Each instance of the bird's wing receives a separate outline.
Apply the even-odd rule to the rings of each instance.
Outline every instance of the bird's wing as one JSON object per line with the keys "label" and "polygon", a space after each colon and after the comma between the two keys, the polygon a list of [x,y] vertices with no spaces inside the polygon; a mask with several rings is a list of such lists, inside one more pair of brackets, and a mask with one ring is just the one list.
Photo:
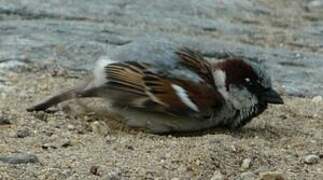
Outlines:
{"label": "bird's wing", "polygon": [[[158,74],[147,64],[135,62],[123,62],[121,63],[113,63],[105,67],[105,71],[107,80],[107,88],[117,91],[116,102],[120,102],[122,105],[144,109],[150,111],[155,111],[178,115],[186,115],[192,113],[198,113],[222,104],[222,99],[219,93],[205,83],[198,83],[185,80],[170,78]],[[123,98],[124,95],[127,95],[127,100],[117,101]]]}
{"label": "bird's wing", "polygon": [[200,52],[189,48],[184,47],[179,49],[175,52],[179,58],[181,64],[182,64],[190,69],[199,75],[205,81],[210,84],[214,84],[214,81],[212,73],[212,65],[206,60],[204,58]]}

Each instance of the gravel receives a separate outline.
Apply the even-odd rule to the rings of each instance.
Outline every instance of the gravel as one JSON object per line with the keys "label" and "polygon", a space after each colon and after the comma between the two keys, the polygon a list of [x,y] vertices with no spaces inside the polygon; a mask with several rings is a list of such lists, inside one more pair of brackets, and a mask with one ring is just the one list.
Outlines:
{"label": "gravel", "polygon": [[212,177],[211,176],[211,180],[224,180],[225,178],[225,176],[219,171],[215,171]]}
{"label": "gravel", "polygon": [[[40,178],[54,176],[58,178],[87,179],[110,177],[125,179],[132,177],[145,178],[170,178],[188,179],[192,178],[211,179],[217,170],[227,179],[237,179],[244,173],[240,166],[252,159],[246,171],[255,174],[256,178],[261,178],[261,173],[278,169],[286,178],[293,179],[300,177],[304,179],[318,179],[321,175],[318,169],[323,168],[320,160],[317,164],[309,165],[299,162],[299,157],[305,157],[310,152],[321,152],[323,146],[319,129],[323,128],[322,123],[323,113],[316,108],[323,106],[322,102],[313,103],[311,98],[284,97],[285,106],[270,106],[268,110],[245,127],[237,131],[232,131],[225,129],[216,129],[202,132],[178,134],[161,136],[147,133],[139,129],[131,129],[110,116],[104,102],[97,99],[86,99],[79,101],[69,101],[60,105],[69,107],[69,111],[60,111],[46,114],[46,121],[39,118],[39,113],[30,113],[23,110],[34,102],[54,92],[74,85],[82,80],[68,76],[53,76],[46,72],[35,69],[34,73],[22,72],[18,74],[11,93],[28,92],[31,96],[22,98],[15,96],[1,97],[0,109],[12,109],[6,113],[11,117],[15,117],[15,125],[1,127],[0,136],[0,142],[1,156],[15,152],[34,152],[41,161],[41,166],[37,163],[32,166],[28,165],[22,169],[16,169],[0,162],[0,172],[16,179],[22,178],[21,173],[25,172],[27,178],[35,177]],[[27,138],[14,138],[10,135],[26,127],[33,134]],[[109,133],[96,133],[91,126],[94,122],[105,125]],[[94,166],[100,167],[96,170],[100,176],[95,175],[89,170]],[[310,115],[316,113],[315,117]],[[73,128],[69,127],[72,123]]]}
{"label": "gravel", "polygon": [[275,171],[273,172],[264,172],[260,174],[260,180],[284,180],[286,179],[282,173],[281,172],[277,172]]}
{"label": "gravel", "polygon": [[257,178],[256,174],[255,174],[252,172],[245,172],[240,175],[240,180],[256,180]]}
{"label": "gravel", "polygon": [[4,162],[2,163],[15,164],[21,164],[34,163],[38,163],[39,161],[38,157],[36,155],[27,153],[14,153],[16,154],[5,155],[1,155],[0,157],[0,161]]}

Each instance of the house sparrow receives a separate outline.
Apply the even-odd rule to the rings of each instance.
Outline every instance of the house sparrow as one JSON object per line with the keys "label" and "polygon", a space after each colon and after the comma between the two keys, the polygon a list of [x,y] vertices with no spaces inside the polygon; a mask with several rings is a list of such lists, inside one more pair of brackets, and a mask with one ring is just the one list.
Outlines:
{"label": "house sparrow", "polygon": [[184,131],[193,131],[206,129],[218,126],[224,126],[232,128],[239,128],[251,121],[251,119],[259,115],[266,109],[268,104],[283,104],[283,100],[277,92],[273,90],[270,77],[260,65],[242,58],[236,58],[232,57],[224,59],[211,61],[204,58],[200,52],[187,48],[180,48],[170,52],[170,56],[162,61],[161,58],[151,59],[113,59],[109,58],[101,59],[97,62],[94,72],[93,79],[87,83],[49,98],[27,109],[29,111],[37,111],[44,110],[63,101],[75,98],[94,97],[98,97],[107,99],[110,106],[110,110],[124,116],[124,120],[126,124],[132,127],[142,127],[147,129],[154,133],[164,133]]}

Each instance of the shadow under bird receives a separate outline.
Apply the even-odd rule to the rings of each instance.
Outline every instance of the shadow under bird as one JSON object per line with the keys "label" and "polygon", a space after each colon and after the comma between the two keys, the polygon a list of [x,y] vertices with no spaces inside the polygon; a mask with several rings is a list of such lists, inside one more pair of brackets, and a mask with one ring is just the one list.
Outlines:
{"label": "shadow under bird", "polygon": [[200,52],[187,48],[177,48],[161,53],[168,53],[167,58],[130,58],[115,59],[111,58],[102,58],[96,64],[92,80],[81,86],[76,87],[48,98],[26,110],[31,111],[38,111],[45,110],[63,101],[75,98],[97,97],[106,99],[111,111],[122,115],[127,126],[144,128],[153,133],[164,133],[202,130],[218,126],[222,126],[236,129],[242,127],[264,111],[269,104],[283,104],[282,98],[272,87],[271,79],[262,65],[237,57],[232,57],[216,60],[205,59]]}

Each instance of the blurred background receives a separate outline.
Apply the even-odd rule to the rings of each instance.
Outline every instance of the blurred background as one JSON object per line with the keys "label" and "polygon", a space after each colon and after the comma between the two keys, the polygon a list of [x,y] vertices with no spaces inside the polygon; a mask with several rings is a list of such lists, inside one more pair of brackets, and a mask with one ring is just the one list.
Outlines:
{"label": "blurred background", "polygon": [[323,83],[322,74],[323,70],[322,55],[321,56],[323,41],[322,34],[323,2],[319,0],[285,0],[279,1],[269,0],[157,0],[152,2],[145,0],[97,0],[93,1],[81,0],[53,0],[49,1],[37,0],[0,0],[0,67],[23,65],[27,63],[54,63],[70,70],[87,70],[92,68],[94,62],[101,56],[113,52],[116,48],[136,41],[136,38],[144,37],[153,40],[164,38],[183,44],[193,46],[202,51],[206,56],[215,57],[225,51],[266,62],[282,90],[287,94],[301,96],[322,94]]}

